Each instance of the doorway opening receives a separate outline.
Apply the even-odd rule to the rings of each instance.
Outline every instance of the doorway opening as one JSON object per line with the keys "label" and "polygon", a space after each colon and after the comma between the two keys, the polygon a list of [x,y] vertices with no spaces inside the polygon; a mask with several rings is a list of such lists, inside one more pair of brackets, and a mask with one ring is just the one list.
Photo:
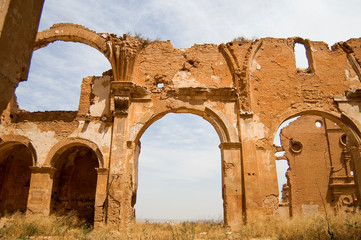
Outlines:
{"label": "doorway opening", "polygon": [[74,210],[79,218],[85,220],[88,224],[92,225],[94,221],[94,210],[97,176],[96,168],[100,166],[96,155],[93,150],[85,146],[73,146],[58,155],[56,154],[57,159],[54,159],[55,163],[54,166],[57,170],[54,176],[53,189],[52,193],[51,208],[51,213],[65,214]]}
{"label": "doorway opening", "polygon": [[30,166],[33,166],[33,159],[31,150],[23,144],[14,142],[13,143],[9,143],[0,148],[0,214],[8,213],[12,213],[16,211],[25,212],[27,207],[27,203],[29,192],[31,173]]}
{"label": "doorway opening", "polygon": [[223,209],[221,175],[221,156],[219,146],[220,140],[213,126],[197,115],[182,113],[169,113],[149,127],[141,137],[142,148],[139,160],[137,201],[135,207],[137,221],[185,221],[210,220],[223,221]]}

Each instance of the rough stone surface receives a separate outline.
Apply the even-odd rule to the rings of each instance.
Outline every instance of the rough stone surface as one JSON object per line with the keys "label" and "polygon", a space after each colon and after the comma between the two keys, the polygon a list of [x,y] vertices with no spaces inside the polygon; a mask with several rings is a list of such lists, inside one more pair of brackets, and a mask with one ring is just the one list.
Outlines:
{"label": "rough stone surface", "polygon": [[287,199],[282,203],[289,203],[290,211],[290,215],[306,215],[315,214],[326,209],[339,208],[352,208],[356,206],[357,198],[355,191],[355,185],[353,173],[354,169],[351,152],[347,148],[348,139],[344,131],[334,122],[318,116],[311,115],[302,116],[281,131],[281,136],[282,146],[286,152],[285,156],[289,163],[289,167],[287,174],[288,184],[284,187],[288,192],[286,195]]}
{"label": "rough stone surface", "polygon": [[0,97],[0,113],[4,110],[11,99],[18,83],[27,79],[28,71],[33,48],[42,9],[44,0],[30,0],[26,1],[18,0],[4,0],[0,2]]}
{"label": "rough stone surface", "polygon": [[[188,49],[175,49],[168,40],[149,42],[127,36],[117,37],[113,34],[99,34],[76,24],[58,24],[36,35],[35,50],[57,40],[81,42],[100,50],[113,67],[102,76],[83,78],[78,112],[53,112],[33,113],[18,109],[14,98],[2,114],[0,128],[0,164],[8,166],[9,145],[23,145],[31,154],[32,168],[27,205],[27,211],[48,214],[54,211],[78,210],[80,216],[88,208],[94,209],[94,224],[108,223],[121,228],[135,220],[134,206],[136,202],[138,163],[141,136],[151,124],[169,112],[197,114],[212,124],[219,135],[222,167],[222,190],[224,205],[224,222],[233,229],[239,229],[246,219],[255,216],[277,214],[278,210],[278,191],[274,137],[281,123],[292,117],[302,115],[314,115],[334,121],[347,136],[346,150],[353,162],[355,192],[353,200],[358,204],[361,182],[360,147],[360,84],[359,77],[361,39],[354,39],[334,45],[331,51],[325,43],[296,38],[281,39],[267,38],[250,41],[236,41],[218,45],[211,44],[195,45]],[[294,155],[287,153],[291,168],[289,192],[291,211],[309,213],[321,208],[317,197],[304,180],[309,173],[303,167],[292,169]],[[297,69],[295,62],[294,46],[298,42],[305,46],[309,65],[308,69]],[[325,174],[330,172],[323,156],[311,159]],[[322,189],[330,189],[330,178],[320,182],[321,195],[329,196]],[[307,196],[296,200],[294,190],[300,188]],[[74,181],[89,182],[89,187],[82,189]],[[304,132],[316,134],[307,127]],[[342,194],[336,198],[348,200]],[[285,147],[288,141],[282,140]]]}

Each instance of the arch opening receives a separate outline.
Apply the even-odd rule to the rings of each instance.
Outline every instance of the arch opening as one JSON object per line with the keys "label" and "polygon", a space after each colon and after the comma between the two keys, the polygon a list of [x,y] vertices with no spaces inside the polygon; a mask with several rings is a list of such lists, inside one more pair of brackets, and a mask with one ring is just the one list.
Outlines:
{"label": "arch opening", "polygon": [[[111,67],[109,62],[100,51],[82,43],[56,41],[52,44],[34,51],[31,61],[29,72],[28,80],[20,83],[15,92],[19,106],[19,108],[32,112],[39,111],[77,111],[78,107],[81,90],[82,79],[88,76],[99,75],[101,76],[105,69],[110,69]],[[74,61],[78,63],[75,65],[71,63]],[[72,58],[72,62],[68,61]]]}
{"label": "arch opening", "polygon": [[58,154],[60,155],[55,154],[52,160],[53,165],[57,170],[54,177],[53,187],[51,201],[51,213],[65,214],[71,211],[75,211],[78,217],[84,220],[89,224],[93,224],[94,220],[94,209],[97,178],[96,168],[100,166],[95,152],[90,147],[79,145],[81,146],[72,146]]}
{"label": "arch opening", "polygon": [[[284,122],[279,128],[275,136],[277,173],[279,178],[280,198],[280,206],[288,209],[289,216],[298,215],[313,215],[323,210],[323,204],[325,204],[326,208],[332,210],[346,209],[348,211],[357,209],[357,199],[359,198],[354,176],[355,168],[354,161],[359,161],[353,151],[359,144],[357,141],[358,137],[353,134],[352,126],[340,119],[328,117],[327,114],[303,114]],[[282,167],[278,162],[282,162],[287,165]]]}
{"label": "arch opening", "polygon": [[161,221],[170,220],[174,221],[187,220],[215,220],[219,221],[223,219],[221,172],[221,156],[219,148],[220,141],[214,127],[195,114],[183,113],[169,113],[150,125],[141,137],[142,149],[139,159],[139,184],[137,196],[137,201],[135,205],[137,221],[147,220],[154,221]]}
{"label": "arch opening", "polygon": [[4,143],[0,149],[0,214],[8,213],[12,213],[16,211],[24,212],[26,211],[29,192],[31,173],[30,166],[33,166],[33,154],[31,149],[27,146],[18,142],[11,142],[9,143]]}

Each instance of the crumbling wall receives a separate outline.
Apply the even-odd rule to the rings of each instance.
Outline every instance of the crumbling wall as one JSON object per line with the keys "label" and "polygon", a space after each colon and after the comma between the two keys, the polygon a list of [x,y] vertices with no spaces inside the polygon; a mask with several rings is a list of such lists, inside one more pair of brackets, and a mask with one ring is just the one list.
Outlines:
{"label": "crumbling wall", "polygon": [[318,116],[310,115],[305,115],[290,123],[290,125],[282,129],[281,134],[282,147],[286,152],[285,157],[288,159],[289,167],[287,174],[288,179],[290,215],[311,215],[324,211],[324,206],[328,209],[339,207],[351,207],[356,203],[355,186],[354,180],[352,174],[352,160],[349,154],[346,146],[347,138],[344,131],[334,122]]}
{"label": "crumbling wall", "polygon": [[3,0],[0,5],[0,47],[1,45],[0,57],[0,115],[11,100],[18,84],[18,83],[27,79],[28,71],[33,48],[44,0],[31,0],[26,2],[19,0]]}
{"label": "crumbling wall", "polygon": [[[359,111],[348,99],[360,99],[358,45],[361,39],[353,39],[344,44],[336,44],[331,51],[325,43],[298,38],[281,39],[267,38],[250,41],[236,41],[218,45],[211,44],[195,45],[188,49],[175,49],[168,40],[150,42],[124,35],[120,38],[113,34],[96,33],[84,27],[73,24],[58,24],[38,35],[35,45],[36,49],[56,40],[81,42],[97,49],[110,61],[112,68],[101,76],[84,78],[77,112],[51,112],[33,113],[18,109],[14,103],[2,115],[0,129],[0,136],[24,136],[34,145],[36,160],[33,164],[27,211],[49,214],[52,190],[73,187],[57,178],[59,171],[72,162],[70,153],[63,155],[69,148],[74,150],[86,147],[92,150],[98,162],[97,171],[94,205],[94,222],[99,223],[106,222],[120,227],[128,225],[135,219],[134,210],[137,188],[137,170],[140,147],[139,140],[146,129],[154,122],[169,112],[191,113],[201,116],[212,124],[219,135],[222,167],[222,189],[225,224],[238,230],[246,217],[275,214],[278,207],[278,190],[273,141],[276,131],[283,121],[293,116],[312,114],[331,119],[340,125],[352,144],[346,147],[353,157],[358,154],[360,122],[356,121]],[[294,46],[297,42],[304,45],[309,64],[308,69],[297,69],[295,62]],[[360,185],[361,166],[355,166],[356,193]],[[62,154],[66,165],[57,165],[55,159]],[[321,195],[330,200],[329,194],[322,190]],[[329,183],[325,180],[320,183],[323,189]],[[312,198],[317,194],[313,192],[304,197]],[[318,158],[316,162],[328,170]],[[304,204],[294,202],[293,207]],[[64,173],[66,177],[72,174]]]}

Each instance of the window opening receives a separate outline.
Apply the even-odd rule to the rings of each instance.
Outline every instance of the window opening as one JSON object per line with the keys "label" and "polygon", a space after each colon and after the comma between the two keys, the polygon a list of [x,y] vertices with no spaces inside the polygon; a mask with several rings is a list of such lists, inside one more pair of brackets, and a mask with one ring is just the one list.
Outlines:
{"label": "window opening", "polygon": [[322,125],[322,121],[316,121],[315,124],[316,127],[318,128],[322,127],[323,123]]}
{"label": "window opening", "polygon": [[296,65],[297,68],[305,70],[305,69],[309,69],[309,62],[307,56],[307,52],[304,44],[300,43],[295,43],[294,51],[295,55]]}

